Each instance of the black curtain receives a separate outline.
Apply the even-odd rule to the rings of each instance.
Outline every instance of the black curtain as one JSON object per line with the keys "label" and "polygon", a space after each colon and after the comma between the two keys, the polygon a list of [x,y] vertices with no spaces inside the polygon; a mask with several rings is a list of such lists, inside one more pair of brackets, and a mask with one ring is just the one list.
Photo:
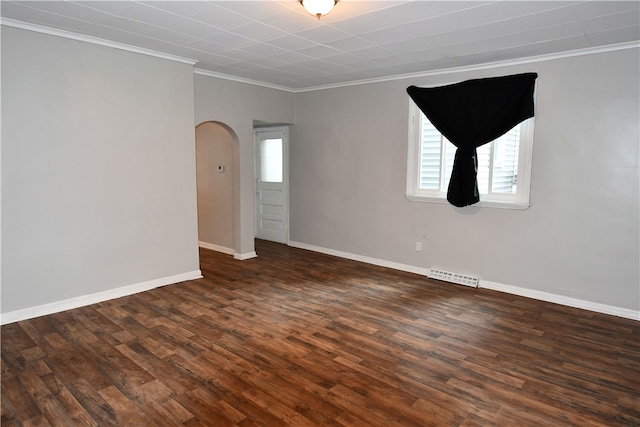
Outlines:
{"label": "black curtain", "polygon": [[470,80],[450,85],[431,88],[408,87],[406,91],[420,109],[443,135],[457,147],[452,173],[446,199],[455,206],[462,207],[476,203],[480,200],[477,183],[477,157],[476,148],[501,136],[519,123],[534,115],[534,90],[537,73],[526,73],[516,75]]}

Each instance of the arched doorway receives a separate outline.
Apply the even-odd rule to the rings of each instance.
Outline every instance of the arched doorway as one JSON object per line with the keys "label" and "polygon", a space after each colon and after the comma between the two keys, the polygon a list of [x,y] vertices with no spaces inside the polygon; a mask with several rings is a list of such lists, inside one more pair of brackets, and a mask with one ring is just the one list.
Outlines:
{"label": "arched doorway", "polygon": [[196,160],[197,192],[198,234],[199,246],[230,254],[235,254],[235,235],[234,184],[235,169],[234,153],[238,142],[238,138],[233,130],[221,122],[207,121],[196,126]]}

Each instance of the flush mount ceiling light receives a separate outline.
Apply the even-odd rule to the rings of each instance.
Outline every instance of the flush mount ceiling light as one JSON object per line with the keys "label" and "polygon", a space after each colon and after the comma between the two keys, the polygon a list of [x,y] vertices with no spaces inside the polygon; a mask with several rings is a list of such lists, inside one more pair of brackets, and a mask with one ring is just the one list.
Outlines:
{"label": "flush mount ceiling light", "polygon": [[300,0],[300,2],[305,9],[312,15],[317,16],[318,20],[323,16],[330,12],[336,4],[337,4],[338,0]]}

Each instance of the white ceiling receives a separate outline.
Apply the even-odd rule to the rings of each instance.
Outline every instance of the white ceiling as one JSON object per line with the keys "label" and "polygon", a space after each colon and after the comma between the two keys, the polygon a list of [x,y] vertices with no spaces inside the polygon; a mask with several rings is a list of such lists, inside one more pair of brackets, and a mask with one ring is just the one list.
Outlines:
{"label": "white ceiling", "polygon": [[296,0],[229,1],[212,0],[208,1],[2,1],[0,11],[3,18],[46,26],[197,60],[197,69],[292,90],[299,90],[450,68],[483,64],[633,42],[640,40],[640,1],[382,1],[340,0],[334,10],[320,20],[308,14]]}

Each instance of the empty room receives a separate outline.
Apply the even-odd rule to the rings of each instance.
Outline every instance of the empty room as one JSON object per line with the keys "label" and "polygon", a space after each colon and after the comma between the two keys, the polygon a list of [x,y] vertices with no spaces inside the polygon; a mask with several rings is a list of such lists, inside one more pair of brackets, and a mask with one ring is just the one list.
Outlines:
{"label": "empty room", "polygon": [[425,1],[421,0],[15,1],[1,1],[1,226],[0,230],[1,426],[639,426],[640,414],[640,1]]}

